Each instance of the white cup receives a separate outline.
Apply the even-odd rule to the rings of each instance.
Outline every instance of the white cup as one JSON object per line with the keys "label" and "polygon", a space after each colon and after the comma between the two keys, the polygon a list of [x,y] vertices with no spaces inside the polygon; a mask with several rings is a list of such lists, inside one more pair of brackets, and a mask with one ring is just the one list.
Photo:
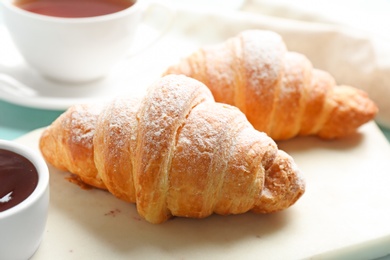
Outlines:
{"label": "white cup", "polygon": [[[81,83],[96,80],[105,76],[116,63],[127,55],[136,34],[136,30],[142,21],[145,13],[151,8],[157,6],[164,14],[166,24],[160,28],[160,37],[174,20],[174,11],[170,5],[156,1],[144,0],[136,0],[133,5],[119,12],[98,16],[78,18],[63,18],[38,14],[21,9],[13,4],[14,0],[1,0],[0,5],[3,15],[3,20],[17,48],[28,64],[45,77],[58,81],[72,83]],[[150,46],[150,42],[143,45]]]}
{"label": "white cup", "polygon": [[11,260],[24,259],[29,259],[38,248],[43,237],[48,214],[49,200],[49,171],[47,165],[39,152],[14,142],[10,141],[0,140],[0,149],[2,149],[16,153],[24,157],[32,163],[36,169],[38,174],[38,183],[33,192],[24,200],[18,204],[4,211],[0,211],[0,259],[7,259]]}

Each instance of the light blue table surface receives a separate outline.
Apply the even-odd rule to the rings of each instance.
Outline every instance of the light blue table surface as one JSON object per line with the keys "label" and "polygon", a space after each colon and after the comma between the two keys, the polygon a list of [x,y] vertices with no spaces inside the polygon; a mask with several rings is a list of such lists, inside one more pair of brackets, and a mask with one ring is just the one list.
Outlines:
{"label": "light blue table surface", "polygon": [[4,101],[0,101],[0,139],[12,140],[17,138],[31,131],[48,125],[64,111],[53,111],[37,109],[19,106]]}

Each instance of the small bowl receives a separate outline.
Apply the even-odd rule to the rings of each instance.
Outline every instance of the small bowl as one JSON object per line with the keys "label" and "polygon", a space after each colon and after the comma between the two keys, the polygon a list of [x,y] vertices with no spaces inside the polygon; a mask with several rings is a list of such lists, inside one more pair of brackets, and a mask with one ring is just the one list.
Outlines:
{"label": "small bowl", "polygon": [[[0,212],[0,259],[27,259],[31,258],[40,245],[45,228],[48,213],[49,199],[49,173],[47,165],[39,153],[29,148],[15,142],[10,141],[0,140],[0,149],[6,150],[20,155],[30,161],[36,169],[38,174],[38,179],[36,187],[28,197],[18,204],[10,208]],[[2,200],[3,203],[9,200]]]}

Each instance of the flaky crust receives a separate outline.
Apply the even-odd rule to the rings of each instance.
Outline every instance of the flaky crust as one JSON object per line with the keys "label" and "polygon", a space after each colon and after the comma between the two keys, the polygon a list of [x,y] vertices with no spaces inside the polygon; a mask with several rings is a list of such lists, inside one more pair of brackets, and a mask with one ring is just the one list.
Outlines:
{"label": "flaky crust", "polygon": [[234,37],[229,39],[222,43],[201,48],[168,69],[164,74],[183,74],[199,80],[209,87],[217,102],[225,103],[238,107],[247,117],[257,130],[266,132],[274,140],[288,139],[300,135],[317,135],[325,139],[340,138],[355,132],[358,127],[374,118],[378,110],[376,106],[363,91],[349,86],[337,86],[333,77],[327,73],[314,68],[308,59],[302,54],[287,51],[285,44],[279,35],[271,31],[253,30],[247,30]]}
{"label": "flaky crust", "polygon": [[254,129],[243,113],[233,106],[215,102],[208,88],[198,81],[184,76],[170,75],[160,79],[150,88],[144,98],[138,99],[123,97],[102,105],[80,105],[72,107],[62,115],[45,130],[40,140],[40,148],[45,159],[56,167],[75,173],[88,184],[108,190],[117,197],[129,202],[136,203],[139,214],[148,221],[154,223],[161,223],[173,216],[200,218],[206,217],[213,213],[225,215],[243,213],[251,210],[258,213],[267,213],[282,210],[294,204],[303,193],[305,186],[302,176],[291,157],[278,149],[274,141],[265,134]]}

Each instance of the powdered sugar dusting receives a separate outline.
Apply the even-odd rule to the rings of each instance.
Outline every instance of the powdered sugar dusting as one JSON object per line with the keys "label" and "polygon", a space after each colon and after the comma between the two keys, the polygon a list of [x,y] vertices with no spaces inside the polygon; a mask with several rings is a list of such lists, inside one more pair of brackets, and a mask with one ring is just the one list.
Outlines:
{"label": "powdered sugar dusting", "polygon": [[93,137],[95,133],[96,122],[99,115],[103,107],[100,103],[99,105],[79,105],[73,106],[70,110],[71,115],[69,118],[69,122],[72,139],[72,143],[82,146],[86,148],[91,149],[93,144]]}
{"label": "powdered sugar dusting", "polygon": [[286,48],[281,37],[277,34],[270,31],[261,31],[257,30],[255,31],[249,30],[244,32],[240,35],[244,52],[242,57],[244,57],[242,61],[244,64],[247,75],[248,86],[252,89],[253,93],[257,95],[263,95],[269,92],[269,87],[273,86],[278,79],[283,69],[283,58],[286,52]]}
{"label": "powdered sugar dusting", "polygon": [[140,98],[126,97],[121,97],[123,98],[118,98],[112,102],[111,106],[103,112],[109,114],[102,117],[108,119],[109,119],[109,128],[110,140],[115,142],[114,147],[118,147],[121,148],[125,146],[129,139],[134,142],[136,140],[137,134],[138,121],[136,117],[138,112],[140,102]]}
{"label": "powdered sugar dusting", "polygon": [[212,96],[208,88],[198,81],[185,76],[169,75],[162,78],[151,87],[142,102],[139,113],[139,125],[137,149],[140,157],[135,159],[139,162],[137,169],[137,177],[135,181],[138,196],[137,199],[137,204],[140,211],[145,213],[145,218],[152,222],[156,221],[163,216],[167,217],[166,198],[169,185],[169,176],[168,172],[170,166],[178,129],[184,124],[187,116],[193,107],[202,102],[208,99],[213,100]]}
{"label": "powdered sugar dusting", "polygon": [[183,76],[166,76],[154,86],[150,89],[148,94],[143,103],[143,110],[140,115],[140,126],[144,130],[144,148],[148,153],[150,159],[155,159],[166,153],[168,148],[175,139],[176,132],[179,126],[183,124],[186,117],[191,109],[197,104],[207,99],[212,99],[211,93],[202,83]]}

